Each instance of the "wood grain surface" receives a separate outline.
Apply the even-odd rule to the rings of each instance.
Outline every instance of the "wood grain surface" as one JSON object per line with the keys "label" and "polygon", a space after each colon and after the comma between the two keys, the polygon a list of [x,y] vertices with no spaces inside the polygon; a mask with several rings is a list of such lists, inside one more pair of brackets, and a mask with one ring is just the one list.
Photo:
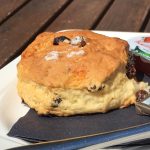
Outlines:
{"label": "wood grain surface", "polygon": [[63,7],[67,1],[68,0],[59,0],[55,1],[49,0],[40,0],[37,4],[37,0],[34,0],[30,2],[17,13],[8,20],[3,24],[1,25],[0,30],[0,56],[0,68],[12,58],[22,51],[22,50],[34,35],[36,35],[39,31],[47,22],[49,20],[57,13],[57,11]]}
{"label": "wood grain surface", "polygon": [[7,18],[9,16],[13,14],[11,13],[14,13],[17,9],[18,11],[18,7],[19,8],[29,1],[30,0],[0,0],[0,25],[1,23],[1,22]]}
{"label": "wood grain surface", "polygon": [[145,18],[147,14],[149,9],[150,9],[150,0],[115,0],[115,2],[114,2],[109,10],[100,22],[96,28],[98,30],[104,30],[121,31],[136,31],[136,32],[140,31],[140,29]]}
{"label": "wood grain surface", "polygon": [[101,14],[107,6],[112,1],[110,0],[76,0],[72,2],[69,7],[66,8],[64,12],[62,12],[62,14],[55,19],[55,21],[51,24],[47,30],[50,31],[57,31],[65,29],[78,29],[76,28],[83,29],[90,29],[93,24],[94,24],[96,20]]}
{"label": "wood grain surface", "polygon": [[[147,20],[145,22],[145,26],[144,31],[146,32],[150,32],[150,8],[147,16]],[[150,5],[150,4],[149,3],[149,5]]]}
{"label": "wood grain surface", "polygon": [[146,27],[145,32],[150,32],[150,21],[149,21]]}

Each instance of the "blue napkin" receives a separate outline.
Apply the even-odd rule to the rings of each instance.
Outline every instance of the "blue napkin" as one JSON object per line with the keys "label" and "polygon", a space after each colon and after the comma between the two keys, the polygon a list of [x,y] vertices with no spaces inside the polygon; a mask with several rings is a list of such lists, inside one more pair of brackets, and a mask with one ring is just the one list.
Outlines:
{"label": "blue napkin", "polygon": [[[80,138],[89,137],[93,137],[97,135],[101,135],[101,136],[109,134],[109,138],[112,133],[117,133],[117,137],[116,138],[120,136],[119,134],[120,132],[122,137],[123,131],[126,135],[128,133],[125,133],[129,130],[135,129],[139,127],[142,128],[142,126],[146,125],[150,125],[150,117],[148,116],[141,116],[136,114],[135,108],[136,107],[133,106],[126,108],[112,111],[105,114],[82,115],[81,115],[69,117],[61,117],[47,116],[49,117],[38,116],[37,114],[34,110],[30,109],[28,113],[23,117],[18,120],[13,126],[9,132],[8,135],[13,137],[17,137],[28,141],[34,142],[47,141],[51,141],[66,140]],[[137,130],[133,130],[133,134],[138,131]]]}

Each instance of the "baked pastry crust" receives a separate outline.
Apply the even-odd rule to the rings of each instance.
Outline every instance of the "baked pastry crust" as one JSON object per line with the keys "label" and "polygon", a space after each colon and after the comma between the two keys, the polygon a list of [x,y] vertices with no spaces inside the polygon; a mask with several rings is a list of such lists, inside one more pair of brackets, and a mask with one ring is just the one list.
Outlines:
{"label": "baked pastry crust", "polygon": [[[90,86],[95,85],[99,87],[104,81],[111,77],[111,75],[115,73],[119,70],[124,70],[127,60],[127,55],[128,43],[125,41],[118,38],[112,38],[108,37],[85,30],[79,31],[67,31],[63,32],[51,33],[46,32],[41,34],[36,38],[34,42],[29,45],[23,53],[21,57],[21,60],[18,66],[18,75],[20,79],[22,78],[27,80],[31,80],[37,83],[48,87],[55,88],[67,88],[80,89],[87,88]],[[82,36],[86,38],[86,45],[83,47],[73,46],[70,44],[63,42],[58,45],[53,45],[53,41],[55,37],[59,37],[60,36],[65,36],[71,39],[72,38],[78,36]],[[47,61],[43,58],[51,51],[55,51],[62,52],[60,58],[56,60],[51,60]],[[65,56],[72,51],[78,51],[82,50],[86,53],[82,56],[74,56],[69,58]]]}
{"label": "baked pastry crust", "polygon": [[[95,113],[98,112],[104,113],[112,109],[123,108],[135,103],[136,98],[135,94],[138,90],[147,88],[149,86],[142,82],[138,83],[133,80],[129,80],[126,76],[126,67],[128,56],[128,43],[125,41],[118,38],[113,38],[91,32],[87,30],[79,30],[77,31],[67,31],[54,33],[50,32],[46,32],[39,35],[26,49],[21,55],[21,59],[17,66],[18,72],[18,94],[30,107],[34,109],[40,114],[49,115],[47,114],[52,114],[60,116],[67,116],[79,114]],[[54,44],[54,39],[63,35],[69,39],[73,39],[78,36],[85,40],[83,45],[75,45],[67,41]]]}

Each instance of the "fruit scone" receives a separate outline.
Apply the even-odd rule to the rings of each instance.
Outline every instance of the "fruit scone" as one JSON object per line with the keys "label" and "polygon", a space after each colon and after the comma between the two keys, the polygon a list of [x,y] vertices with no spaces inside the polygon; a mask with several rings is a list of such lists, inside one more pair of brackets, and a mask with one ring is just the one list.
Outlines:
{"label": "fruit scone", "polygon": [[25,50],[21,55],[21,59],[17,66],[18,72],[18,91],[19,95],[27,105],[37,111],[37,113],[45,115],[52,114],[59,116],[67,116],[81,114],[97,113],[99,112],[104,113],[112,109],[123,108],[135,103],[137,98],[136,95],[139,90],[149,94],[149,87],[147,83],[142,82],[138,82],[131,78],[135,71],[134,68],[130,68],[128,62],[128,43],[125,41],[118,38],[113,38],[102,35],[86,30],[76,30],[72,31],[67,31],[54,33],[50,32],[46,32],[39,35]]}

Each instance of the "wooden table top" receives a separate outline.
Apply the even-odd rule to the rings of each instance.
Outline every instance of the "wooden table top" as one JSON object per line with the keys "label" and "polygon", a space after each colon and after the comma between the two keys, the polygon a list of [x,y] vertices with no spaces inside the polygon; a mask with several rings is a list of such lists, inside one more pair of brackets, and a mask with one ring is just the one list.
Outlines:
{"label": "wooden table top", "polygon": [[118,31],[144,32],[150,32],[150,0],[0,0],[0,48],[0,68],[1,68],[20,54],[35,38],[39,33],[46,31],[56,31],[66,29],[71,29],[76,28],[97,30]]}

